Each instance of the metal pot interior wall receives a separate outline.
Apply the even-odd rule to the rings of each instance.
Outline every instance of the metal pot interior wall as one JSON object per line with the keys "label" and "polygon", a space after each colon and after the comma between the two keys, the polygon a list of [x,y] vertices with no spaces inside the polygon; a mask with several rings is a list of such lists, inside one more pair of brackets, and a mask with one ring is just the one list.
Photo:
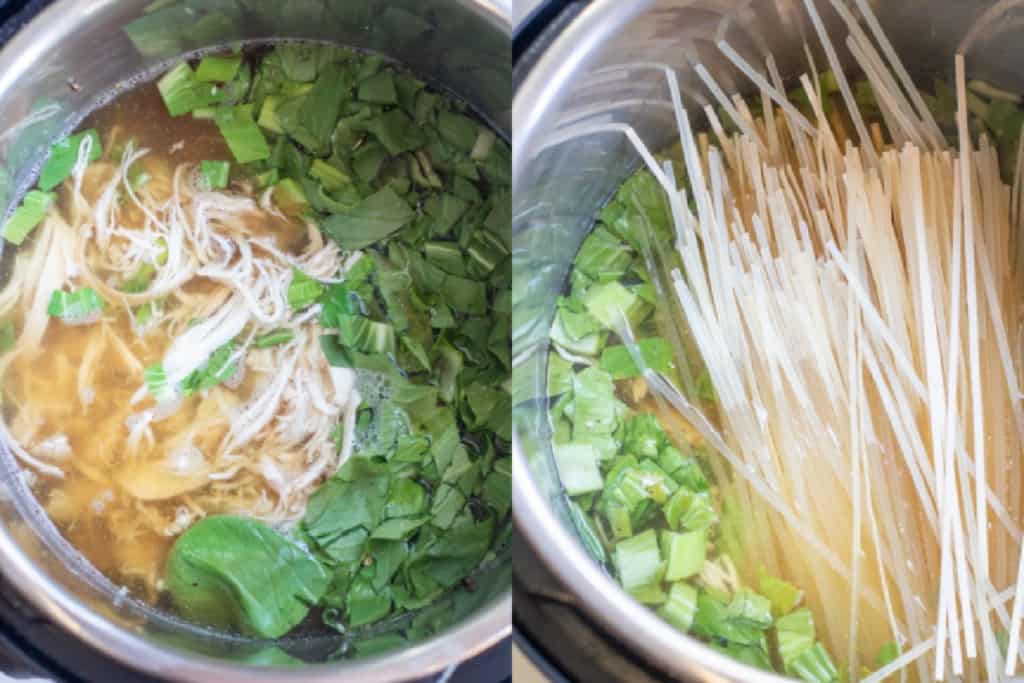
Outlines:
{"label": "metal pot interior wall", "polygon": [[[691,121],[699,126],[704,119],[701,108],[714,100],[694,70],[703,63],[728,93],[751,93],[757,89],[722,56],[715,43],[722,35],[750,63],[762,70],[766,55],[772,54],[784,79],[792,79],[807,71],[806,42],[820,71],[829,66],[801,0],[639,0],[629,3],[595,0],[555,37],[518,89],[514,106],[514,282],[513,348],[520,401],[514,408],[515,512],[520,533],[585,607],[632,648],[671,673],[701,678],[735,668],[711,651],[673,633],[650,612],[634,610],[634,602],[604,575],[580,568],[591,561],[577,536],[552,458],[545,400],[530,398],[545,396],[549,333],[557,296],[563,291],[575,253],[604,204],[641,162],[634,147],[614,124],[630,125],[653,152],[679,141],[663,66],[674,68]],[[893,45],[919,84],[928,86],[936,75],[952,80],[954,51],[967,39],[968,76],[986,80],[1014,92],[1024,91],[1024,73],[1016,67],[1024,61],[1024,46],[1017,36],[1024,18],[1024,10],[1009,3],[924,0],[870,1]],[[827,1],[815,1],[830,34],[840,46],[848,33]],[[752,681],[765,675],[747,669],[739,678]],[[839,52],[845,65],[853,62],[844,46]],[[572,541],[562,544],[551,537],[563,534]]]}
{"label": "metal pot interior wall", "polygon": [[[424,79],[470,104],[506,138],[511,135],[511,54],[508,21],[488,0],[301,0],[293,3],[276,0],[172,0],[147,13],[148,0],[58,0],[44,11],[0,51],[0,206],[8,208],[33,181],[37,168],[48,148],[109,94],[128,87],[186,53],[247,41],[306,40],[325,41],[380,53],[408,66]],[[202,630],[155,611],[123,593],[83,560],[55,529],[24,484],[18,464],[5,447],[0,447],[0,548],[5,576],[37,609],[96,648],[148,672],[181,680],[257,681],[261,675],[235,663],[274,665],[265,645]],[[364,681],[394,681],[417,678],[479,653],[508,633],[510,626],[510,548],[503,548],[497,559],[476,577],[475,591],[452,594],[435,608],[449,616],[457,609],[460,622],[430,639],[378,657],[299,669],[302,680],[335,680],[344,671]],[[292,641],[284,647],[292,654],[314,662],[334,657],[342,644],[341,637],[320,635]]]}

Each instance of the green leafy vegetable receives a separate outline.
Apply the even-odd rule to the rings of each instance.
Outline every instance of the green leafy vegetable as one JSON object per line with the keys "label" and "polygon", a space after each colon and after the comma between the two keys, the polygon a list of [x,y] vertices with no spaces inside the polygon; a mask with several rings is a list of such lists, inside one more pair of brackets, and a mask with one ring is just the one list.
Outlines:
{"label": "green leafy vegetable", "polygon": [[782,617],[790,613],[799,604],[803,597],[803,593],[792,584],[767,574],[762,570],[760,574],[760,592],[770,600],[774,617]]}
{"label": "green leafy vegetable", "polygon": [[466,151],[472,150],[476,142],[479,126],[471,119],[465,116],[451,112],[442,112],[438,119],[438,129],[442,139],[449,143]]}
{"label": "green leafy vegetable", "polygon": [[169,381],[164,368],[162,364],[155,364],[144,369],[144,381],[149,392],[158,403],[166,402],[177,397],[177,390]]}
{"label": "green leafy vegetable", "polygon": [[666,601],[658,610],[659,615],[682,632],[688,632],[693,623],[697,608],[697,589],[683,582],[678,582],[671,586]]}
{"label": "green leafy vegetable", "polygon": [[[313,87],[303,99],[298,100],[297,119],[293,121],[287,118],[282,119],[282,124],[291,135],[302,142],[311,151],[322,154],[330,149],[332,135],[335,130],[344,100],[351,87],[351,79],[350,72],[340,65],[330,64],[322,70]],[[283,117],[285,108],[278,110]]]}
{"label": "green leafy vegetable", "polygon": [[329,584],[329,575],[317,560],[298,544],[258,521],[228,516],[212,516],[199,521],[180,536],[173,546],[167,563],[166,582],[171,599],[185,617],[206,624],[237,629],[245,634],[263,638],[278,638],[294,628],[325,593]]}
{"label": "green leafy vegetable", "polygon": [[237,55],[222,56],[218,55],[212,55],[203,58],[196,69],[195,74],[196,80],[203,82],[216,82],[225,83],[233,80],[238,73],[241,66],[241,56]]}
{"label": "green leafy vegetable", "polygon": [[280,64],[285,77],[294,81],[307,82],[312,81],[316,78],[319,60],[319,47],[308,44],[295,43],[281,46],[276,50],[276,54],[280,59]]}
{"label": "green leafy vegetable", "polygon": [[616,544],[614,554],[614,562],[623,587],[627,590],[656,583],[662,579],[665,569],[660,552],[656,533],[652,528],[644,532]]}
{"label": "green leafy vegetable", "polygon": [[321,226],[343,249],[352,250],[364,248],[384,239],[410,222],[415,213],[405,200],[400,197],[390,188],[384,188],[364,200],[348,212],[333,214]]}
{"label": "green leafy vegetable", "polygon": [[320,181],[325,190],[334,192],[351,183],[351,178],[336,167],[329,164],[319,159],[314,159],[309,172],[310,176]]}
{"label": "green leafy vegetable", "polygon": [[[611,374],[614,380],[626,379],[640,376],[642,373],[635,363],[632,355],[626,345],[617,345],[604,348],[600,358],[600,367]],[[669,373],[672,368],[673,350],[668,341],[660,337],[638,340],[637,345],[641,356],[649,369],[659,373]]]}
{"label": "green leafy vegetable", "polygon": [[235,158],[238,163],[247,163],[267,159],[270,155],[270,149],[261,131],[253,119],[253,105],[239,105],[234,107],[218,109],[216,117],[216,123]]}
{"label": "green leafy vegetable", "polygon": [[95,290],[89,287],[84,287],[68,292],[61,290],[55,290],[51,296],[47,311],[51,317],[58,317],[68,323],[78,323],[88,320],[100,312],[103,307],[103,302]]}
{"label": "green leafy vegetable", "polygon": [[226,161],[219,161],[203,160],[200,164],[200,177],[204,186],[209,189],[225,189],[228,185],[230,170],[230,163]]}
{"label": "green leafy vegetable", "polygon": [[637,296],[625,288],[618,282],[611,282],[606,284],[597,284],[589,289],[584,299],[584,303],[589,313],[607,328],[612,329],[618,329],[623,318],[630,320],[638,302]]}
{"label": "green leafy vegetable", "polygon": [[676,533],[664,530],[661,535],[662,552],[667,562],[664,580],[671,582],[689,578],[700,573],[706,559],[707,534],[705,530],[683,533]]}
{"label": "green leafy vegetable", "polygon": [[23,199],[21,204],[4,225],[3,234],[5,239],[9,242],[16,245],[22,244],[29,234],[41,223],[47,212],[56,200],[55,192],[43,192],[34,190],[28,192]]}
{"label": "green leafy vegetable", "polygon": [[325,291],[324,286],[318,281],[308,276],[297,268],[293,268],[292,280],[289,285],[287,295],[289,306],[294,310],[300,310],[306,308],[316,302]]}
{"label": "green leafy vegetable", "polygon": [[50,191],[57,187],[72,175],[73,170],[78,161],[83,145],[88,144],[88,162],[94,162],[102,156],[102,146],[97,131],[93,128],[68,137],[53,145],[48,158],[40,173],[38,187],[44,191]]}
{"label": "green leafy vegetable", "polygon": [[235,357],[236,347],[235,342],[230,342],[216,349],[206,363],[188,375],[182,382],[182,392],[187,396],[210,389],[227,380],[231,379],[238,371],[238,363]]}
{"label": "green leafy vegetable", "polygon": [[[359,408],[353,435],[339,424],[331,436],[338,449],[351,437],[359,446],[342,468],[316,489],[295,534],[327,577],[303,605],[319,604],[325,623],[341,630],[376,623],[395,613],[422,608],[470,577],[500,539],[508,539],[511,502],[511,262],[510,149],[496,135],[416,79],[373,56],[321,45],[296,44],[273,47],[255,65],[228,55],[204,59],[195,72],[185,63],[165,76],[163,93],[172,111],[214,121],[231,150],[233,167],[200,165],[212,188],[223,188],[233,177],[261,190],[273,187],[272,199],[284,214],[315,223],[346,252],[365,251],[339,282],[325,285],[296,270],[286,293],[293,311],[320,304],[321,348],[329,364],[375,374],[387,385],[386,399],[371,396]],[[203,390],[237,373],[235,342],[218,349],[204,365],[173,387],[159,365],[146,370],[147,386],[163,400]],[[594,449],[588,487],[603,488],[601,466],[617,426],[609,422],[592,445],[581,432],[577,446]],[[611,383],[582,387],[580,415],[601,414],[596,404]],[[279,328],[252,339],[256,349],[290,343],[296,332]],[[222,625],[251,620],[230,610],[216,617]],[[218,539],[209,534],[194,543],[213,554]],[[614,423],[621,423],[623,407],[614,403]]]}
{"label": "green leafy vegetable", "polygon": [[360,100],[377,104],[397,104],[398,98],[393,71],[387,69],[381,71],[362,82],[359,87],[358,96]]}
{"label": "green leafy vegetable", "polygon": [[278,329],[255,338],[252,345],[257,348],[267,348],[287,343],[295,338],[295,331],[288,329]]}
{"label": "green leafy vegetable", "polygon": [[779,654],[785,669],[791,671],[796,660],[815,645],[815,628],[813,618],[809,610],[805,608],[793,612],[777,620],[775,625]]}
{"label": "green leafy vegetable", "polygon": [[[733,505],[709,479],[711,474],[700,445],[672,442],[655,413],[632,411],[617,398],[644,389],[643,382],[615,383],[642,376],[630,348],[617,339],[617,331],[624,316],[638,338],[636,344],[645,365],[675,381],[674,347],[657,333],[665,321],[653,317],[660,296],[643,257],[651,235],[667,243],[674,239],[671,218],[659,183],[644,170],[631,177],[602,212],[599,223],[582,244],[568,279],[567,292],[559,299],[549,336],[553,344],[544,378],[532,378],[528,387],[517,386],[517,401],[548,397],[552,451],[565,492],[570,496],[569,514],[583,544],[598,562],[610,561],[620,584],[639,602],[652,606],[667,623],[707,641],[711,647],[753,667],[789,673],[811,683],[839,680],[829,656],[816,637],[810,611],[797,608],[804,594],[794,585],[761,572],[760,593],[737,584],[729,553],[736,553]],[[427,242],[424,253],[431,266],[449,275],[462,265],[452,247]],[[448,222],[438,197],[424,212],[434,220],[432,237],[445,236],[466,220],[459,205]],[[691,398],[717,403],[715,388],[706,370],[693,377]],[[447,116],[442,138],[454,146],[469,144],[470,128]],[[501,253],[492,258],[472,256],[464,277],[480,276]],[[988,106],[988,116],[1011,115]],[[667,268],[683,267],[670,254]],[[488,158],[503,153],[498,140]],[[460,239],[463,252],[471,242]],[[716,507],[722,505],[721,525]]]}
{"label": "green leafy vegetable", "polygon": [[574,420],[577,429],[592,433],[610,433],[618,426],[624,407],[614,396],[615,389],[610,375],[594,368],[589,368],[574,376],[573,386],[575,411]]}
{"label": "green leafy vegetable", "polygon": [[555,447],[555,458],[558,465],[560,479],[568,494],[575,496],[603,489],[603,481],[598,466],[598,452],[592,445],[568,444]]}
{"label": "green leafy vegetable", "polygon": [[198,80],[191,66],[186,62],[182,62],[164,75],[158,82],[158,89],[171,116],[179,116],[218,103],[220,98],[220,92],[217,86]]}
{"label": "green leafy vegetable", "polygon": [[835,666],[823,645],[819,642],[804,652],[791,663],[791,672],[807,683],[836,683],[840,680],[838,672]]}

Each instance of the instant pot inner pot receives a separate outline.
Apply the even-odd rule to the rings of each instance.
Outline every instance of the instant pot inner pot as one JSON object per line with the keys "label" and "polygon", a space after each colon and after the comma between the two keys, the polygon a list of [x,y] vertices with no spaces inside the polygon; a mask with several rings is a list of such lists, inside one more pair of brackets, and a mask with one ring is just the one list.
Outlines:
{"label": "instant pot inner pot", "polygon": [[[157,75],[181,56],[242,43],[297,40],[328,42],[382,54],[414,70],[424,80],[466,102],[507,139],[510,131],[511,73],[508,29],[487,3],[436,0],[381,3],[370,0],[307,0],[284,3],[273,0],[176,0],[154,4],[145,0],[67,1],[54,2],[7,45],[0,58],[0,204],[9,208],[33,181],[47,149],[113,93],[127,89],[147,75]],[[509,620],[494,612],[510,593],[509,546],[497,549],[498,556],[475,576],[471,587],[446,596],[426,610],[362,634],[298,635],[269,645],[188,624],[137,599],[93,568],[58,532],[27,486],[20,466],[6,447],[0,447],[0,543],[10,581],[51,618],[113,655],[128,659],[134,654],[117,650],[110,635],[132,631],[154,644],[236,662],[274,666],[274,646],[309,663],[377,653],[414,644],[405,639],[409,618],[417,618],[427,637],[473,620],[472,628],[449,641],[428,666],[445,666],[494,644]],[[182,677],[190,674],[172,670],[171,662],[140,661],[137,653],[130,664]],[[383,679],[400,680],[429,672],[421,666]],[[0,277],[9,277],[13,251],[8,249],[0,266]],[[376,643],[360,653],[359,643]]]}
{"label": "instant pot inner pot", "polygon": [[[735,679],[737,666],[675,631],[638,605],[614,584],[572,567],[591,561],[578,537],[554,463],[545,401],[530,398],[545,396],[550,328],[557,298],[565,289],[574,256],[601,209],[628,176],[642,165],[635,148],[613,124],[629,125],[654,153],[680,141],[663,67],[674,69],[693,126],[706,128],[702,107],[715,101],[696,74],[695,66],[702,63],[729,95],[757,93],[757,88],[720,53],[715,42],[722,37],[763,74],[766,55],[772,55],[788,85],[807,70],[806,42],[820,71],[829,65],[802,1],[750,2],[739,0],[647,0],[631,3],[598,0],[588,5],[560,36],[548,36],[547,49],[517,91],[514,127],[514,222],[515,260],[513,350],[523,388],[514,410],[517,466],[515,507],[520,530],[535,550],[585,608],[628,647],[670,673],[686,676],[728,673]],[[1024,92],[1024,44],[1018,39],[1024,11],[1013,3],[910,0],[899,2],[869,2],[898,54],[919,86],[929,86],[937,75],[952,82],[954,53],[965,46],[968,78],[982,79],[1012,92]],[[848,32],[828,1],[815,2],[845,66],[855,63],[843,43]],[[574,539],[565,548],[540,533],[547,526]],[[769,675],[743,667],[739,680],[758,680]]]}

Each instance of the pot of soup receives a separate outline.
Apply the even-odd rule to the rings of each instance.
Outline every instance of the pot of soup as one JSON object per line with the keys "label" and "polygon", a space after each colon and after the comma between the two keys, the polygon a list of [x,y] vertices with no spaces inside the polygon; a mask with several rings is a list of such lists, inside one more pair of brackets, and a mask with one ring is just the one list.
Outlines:
{"label": "pot of soup", "polygon": [[4,218],[2,259],[3,340],[0,535],[3,575],[34,609],[103,654],[153,677],[184,681],[321,680],[401,681],[447,671],[502,640],[510,632],[510,224],[510,67],[508,19],[490,2],[104,2],[55,1],[0,51],[0,149]]}
{"label": "pot of soup", "polygon": [[514,342],[514,508],[519,531],[573,599],[629,652],[681,681],[1004,680],[1020,672],[1021,556],[1020,260],[1021,102],[1019,4],[821,0],[790,2],[603,2],[581,3],[543,47],[518,90],[514,106]]}

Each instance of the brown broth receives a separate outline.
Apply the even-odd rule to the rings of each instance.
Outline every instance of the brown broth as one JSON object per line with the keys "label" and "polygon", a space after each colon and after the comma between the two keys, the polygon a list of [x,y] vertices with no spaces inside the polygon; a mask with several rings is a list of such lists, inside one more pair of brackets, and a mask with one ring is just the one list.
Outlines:
{"label": "brown broth", "polygon": [[[259,509],[268,495],[264,482],[254,475],[242,475],[224,483],[210,482],[204,474],[200,482],[168,473],[163,463],[185,433],[193,432],[193,445],[210,453],[228,430],[227,409],[250,398],[262,376],[250,371],[237,389],[214,388],[204,397],[190,396],[173,416],[153,424],[154,443],[129,448],[127,417],[154,404],[148,396],[135,406],[130,401],[143,382],[141,369],[159,362],[171,341],[166,329],[156,328],[143,335],[135,333],[127,307],[107,306],[99,323],[77,326],[49,323],[38,355],[20,354],[8,365],[2,381],[4,419],[21,444],[57,436],[66,437],[73,454],[57,462],[66,473],[65,479],[38,476],[34,493],[65,537],[111,580],[154,602],[160,598],[164,563],[177,534],[168,532],[181,510],[201,510],[205,514]],[[107,151],[130,140],[152,152],[139,163],[148,170],[168,178],[173,167],[206,159],[232,159],[214,123],[189,116],[169,117],[155,84],[146,84],[123,94],[87,118],[81,128],[97,128]],[[248,235],[274,235],[280,248],[295,254],[307,245],[307,227],[300,221],[260,214],[245,224]],[[94,176],[87,173],[82,193],[93,202],[113,171],[113,166],[98,167]],[[127,493],[126,481],[138,488],[158,474],[165,480],[150,484],[158,498],[142,504],[138,496]],[[186,294],[210,295],[227,286],[196,278],[181,289]],[[78,374],[85,363],[94,369],[87,383],[93,397],[91,402],[81,399]],[[125,223],[143,224],[142,212],[136,208],[125,211]],[[61,210],[67,213],[71,198],[66,188],[61,190]],[[168,309],[183,304],[170,296],[165,303]]]}

